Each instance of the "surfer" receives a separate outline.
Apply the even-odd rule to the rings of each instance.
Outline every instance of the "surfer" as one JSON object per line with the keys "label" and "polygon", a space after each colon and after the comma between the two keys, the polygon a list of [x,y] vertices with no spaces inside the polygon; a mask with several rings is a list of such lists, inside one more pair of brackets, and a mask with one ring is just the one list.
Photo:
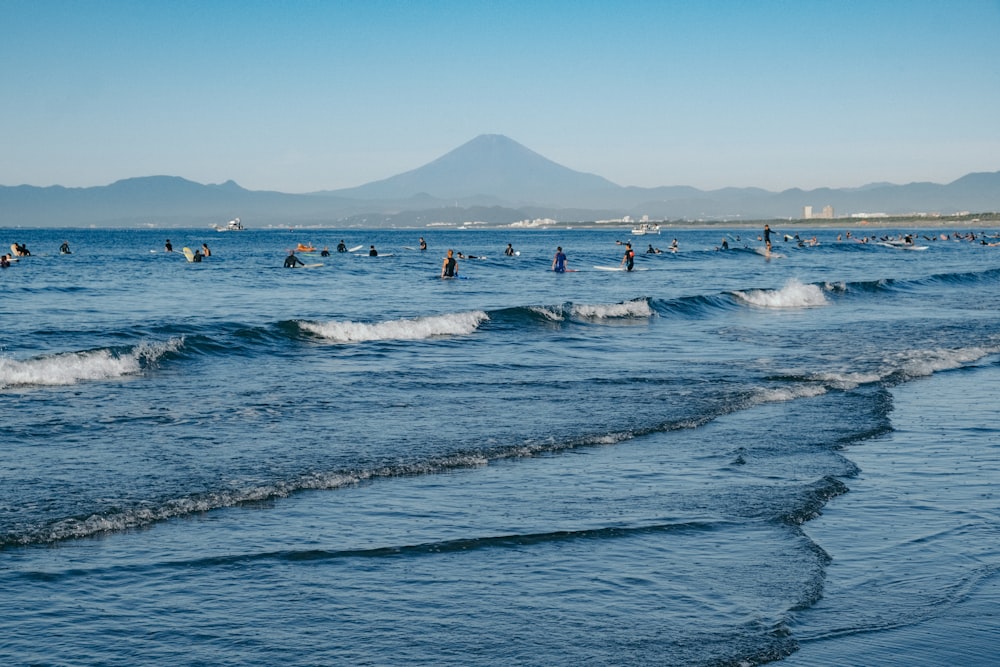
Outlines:
{"label": "surfer", "polygon": [[721,249],[724,250],[728,250],[729,248],[728,242],[726,238],[723,238],[721,244]]}
{"label": "surfer", "polygon": [[453,249],[448,249],[446,258],[443,261],[441,272],[441,278],[453,278],[457,276],[457,260],[455,259]]}
{"label": "surfer", "polygon": [[165,244],[165,252],[173,252],[173,248],[171,243],[169,239],[166,239]]}
{"label": "surfer", "polygon": [[566,271],[566,264],[567,258],[561,247],[557,247],[557,251],[554,257],[552,265],[552,270],[559,273],[562,273]]}
{"label": "surfer", "polygon": [[341,240],[338,245],[337,248],[337,252],[342,253],[347,252],[347,247],[344,241],[345,240]]}
{"label": "surfer", "polygon": [[511,243],[508,243],[504,253],[507,256],[513,256],[515,253]]}
{"label": "surfer", "polygon": [[660,249],[656,248],[650,243],[648,246],[646,253],[649,254],[661,254],[662,251]]}
{"label": "surfer", "polygon": [[771,242],[770,237],[771,231],[769,225],[765,223],[763,231],[763,239],[765,244],[766,250],[769,253],[771,250]]}
{"label": "surfer", "polygon": [[60,249],[60,254],[71,254],[70,248],[68,243],[69,242],[65,241],[61,244]]}
{"label": "surfer", "polygon": [[320,254],[321,254],[322,257],[328,257],[330,254],[328,247],[324,247]]}
{"label": "surfer", "polygon": [[8,268],[11,266],[10,255],[6,254],[0,256],[0,268]]}
{"label": "surfer", "polygon": [[423,237],[419,237],[419,248],[422,252],[427,250],[427,245]]}
{"label": "surfer", "polygon": [[374,257],[378,255],[378,253],[374,245],[370,245],[370,247],[369,256],[370,256]]}
{"label": "surfer", "polygon": [[294,255],[294,251],[289,250],[288,255],[284,261],[284,268],[294,268],[298,265],[299,266],[304,266],[305,264]]}
{"label": "surfer", "polygon": [[203,243],[201,251],[201,254],[205,257],[209,257],[211,256],[211,252],[206,243]]}
{"label": "surfer", "polygon": [[623,258],[621,264],[624,264],[626,267],[626,271],[630,272],[633,270],[635,254],[630,242],[626,242],[626,250]]}

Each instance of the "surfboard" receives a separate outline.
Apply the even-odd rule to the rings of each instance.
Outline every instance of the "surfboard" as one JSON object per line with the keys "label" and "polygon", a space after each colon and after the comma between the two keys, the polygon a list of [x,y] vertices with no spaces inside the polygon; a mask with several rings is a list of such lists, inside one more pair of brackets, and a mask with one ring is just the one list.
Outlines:
{"label": "surfboard", "polygon": [[[607,271],[614,271],[625,272],[626,270],[624,266],[594,266],[594,269],[598,270]],[[649,268],[642,267],[634,267],[632,272],[639,271],[645,271]]]}
{"label": "surfboard", "polygon": [[323,266],[323,264],[321,263],[310,263],[312,264],[296,265],[295,269],[296,268],[315,268]]}
{"label": "surfboard", "polygon": [[911,244],[887,242],[881,242],[877,244],[885,247],[903,250],[914,250],[918,251],[927,250],[930,246],[919,246]]}
{"label": "surfboard", "polygon": [[363,245],[359,245],[348,249],[348,252],[354,253],[362,249]]}
{"label": "surfboard", "polygon": [[182,251],[188,262],[195,262],[194,256],[194,252],[188,247],[182,247]]}

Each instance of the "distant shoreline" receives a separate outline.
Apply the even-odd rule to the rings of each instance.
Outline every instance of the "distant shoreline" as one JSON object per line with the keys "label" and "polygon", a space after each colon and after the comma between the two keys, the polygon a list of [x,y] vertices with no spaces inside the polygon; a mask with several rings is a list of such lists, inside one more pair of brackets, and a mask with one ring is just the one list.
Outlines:
{"label": "distant shoreline", "polygon": [[[719,230],[760,229],[766,224],[778,231],[821,229],[863,230],[868,229],[946,229],[963,230],[992,229],[1000,227],[1000,213],[982,213],[957,216],[901,216],[862,218],[761,219],[757,220],[723,221],[708,220],[698,221],[649,221],[648,224],[659,225],[661,230]],[[342,230],[458,231],[492,230],[521,231],[542,231],[605,230],[628,234],[638,222],[620,222],[570,221],[518,226],[514,223],[490,223],[470,221],[462,223],[415,226],[371,226],[306,223],[278,223],[270,222],[255,226],[248,225],[245,231],[227,233],[251,233],[257,231]],[[146,224],[134,226],[98,226],[90,224],[75,226],[0,226],[4,230],[132,230],[136,229],[168,231],[189,229],[198,230],[206,229],[201,225],[153,226]],[[209,230],[217,231],[213,225]]]}

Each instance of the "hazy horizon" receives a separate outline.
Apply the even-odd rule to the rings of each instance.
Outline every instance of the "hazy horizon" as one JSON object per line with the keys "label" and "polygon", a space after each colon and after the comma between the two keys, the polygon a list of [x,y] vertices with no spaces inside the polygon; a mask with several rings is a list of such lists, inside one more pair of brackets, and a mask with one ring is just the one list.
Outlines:
{"label": "hazy horizon", "polygon": [[416,169],[481,134],[502,134],[559,164],[627,187],[689,186],[704,190],[753,187],[771,190],[860,187],[872,183],[951,182],[969,173],[1000,170],[1000,125],[994,119],[1000,96],[1000,74],[986,49],[1000,25],[1000,3],[984,0],[957,3],[885,1],[859,4],[706,2],[528,3],[377,2],[276,5],[227,2],[78,3],[13,1],[0,4],[8,103],[0,108],[5,159],[0,164],[0,185],[96,187],[129,178],[169,174],[207,185],[232,180],[249,190],[301,193],[354,187]]}

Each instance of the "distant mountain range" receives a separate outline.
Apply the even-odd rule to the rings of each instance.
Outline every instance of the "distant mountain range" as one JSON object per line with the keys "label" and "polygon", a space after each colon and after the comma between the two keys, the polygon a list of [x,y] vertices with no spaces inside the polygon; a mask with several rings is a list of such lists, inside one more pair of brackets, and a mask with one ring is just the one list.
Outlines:
{"label": "distant mountain range", "polygon": [[503,224],[526,219],[549,218],[567,222],[647,216],[659,220],[751,220],[802,217],[803,206],[812,206],[816,213],[830,205],[838,217],[860,212],[902,215],[913,213],[1000,212],[1000,172],[972,173],[950,183],[872,184],[857,188],[771,191],[754,188],[729,188],[705,191],[685,186],[646,188],[620,186],[599,176],[566,168],[501,135],[481,135],[420,168],[354,188],[303,194],[246,190],[232,181],[210,186],[167,175],[127,179],[106,186],[82,188],[19,186],[0,186],[0,226],[48,227],[79,226],[131,227],[149,225],[167,227],[221,224],[239,215],[249,228],[277,225],[364,226],[421,226],[436,222],[451,223],[474,221]]}

